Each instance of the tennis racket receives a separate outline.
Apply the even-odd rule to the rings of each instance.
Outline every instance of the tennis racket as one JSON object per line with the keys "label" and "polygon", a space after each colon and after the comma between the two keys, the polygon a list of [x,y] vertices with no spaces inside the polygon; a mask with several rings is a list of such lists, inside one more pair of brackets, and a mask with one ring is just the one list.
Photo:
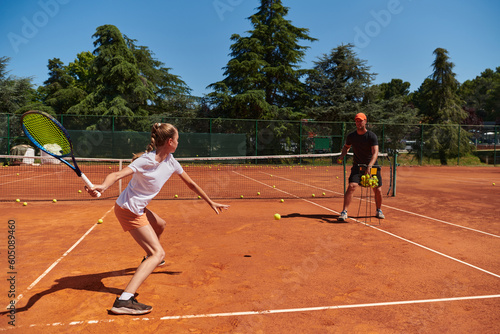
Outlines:
{"label": "tennis racket", "polygon": [[[56,158],[71,168],[84,182],[90,188],[95,187],[86,176],[82,173],[77,164],[73,152],[73,146],[69,135],[65,128],[53,117],[45,112],[37,111],[28,111],[22,115],[21,121],[23,130],[26,135],[36,147],[53,157]],[[73,165],[64,158],[71,157]],[[97,197],[101,197],[101,193],[97,192]]]}

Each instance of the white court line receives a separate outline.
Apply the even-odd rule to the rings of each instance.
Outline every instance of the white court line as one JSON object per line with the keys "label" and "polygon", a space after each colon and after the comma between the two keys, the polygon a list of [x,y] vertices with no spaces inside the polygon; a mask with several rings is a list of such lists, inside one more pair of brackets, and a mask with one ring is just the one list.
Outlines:
{"label": "white court line", "polygon": [[[24,297],[24,295],[36,286],[56,265],[84,240],[85,237],[90,234],[90,233],[98,224],[99,223],[95,223],[85,234],[58,259],[43,273],[32,283],[28,287],[22,294],[19,294],[15,301],[15,305],[16,304]],[[101,219],[104,219],[111,210],[113,210],[114,205],[110,210],[107,211]],[[8,309],[11,305],[9,304],[6,308]]]}
{"label": "white court line", "polygon": [[8,182],[1,183],[0,185],[5,185],[18,182],[24,182],[27,180],[29,180],[37,178],[44,177],[48,175],[53,175],[61,173],[65,173],[62,171],[59,172],[49,173],[35,176],[27,178],[21,178],[21,177],[17,180],[15,180]]}
{"label": "white court line", "polygon": [[[455,297],[434,299],[416,300],[386,302],[328,306],[282,309],[273,309],[257,311],[247,311],[233,312],[217,313],[199,314],[187,315],[165,316],[158,319],[164,321],[171,320],[177,320],[203,318],[230,317],[239,316],[266,315],[272,314],[287,313],[309,312],[335,310],[359,308],[410,305],[430,303],[437,303],[472,300],[500,298],[500,295],[490,295]],[[31,328],[40,327],[51,327],[74,326],[89,324],[96,324],[113,323],[115,319],[107,319],[103,320],[91,320],[73,321],[66,324],[61,322],[49,324],[34,324],[27,326]],[[155,318],[143,317],[131,318],[131,321],[155,321]],[[0,331],[5,330],[14,329],[12,328],[0,328]]]}
{"label": "white court line", "polygon": [[[498,278],[500,278],[500,275],[491,272],[466,262],[450,256],[428,247],[397,235],[392,233],[376,227],[372,225],[368,225],[362,222],[352,218],[350,219],[367,226],[389,235],[427,250],[444,257],[465,265],[488,274]],[[302,200],[334,213],[339,214],[339,212],[316,203],[312,201],[306,199],[302,199]],[[247,176],[243,175],[239,173],[235,172],[237,174],[269,187],[271,186]],[[293,196],[299,198],[298,196],[294,195],[282,190],[276,188],[272,188],[274,189]]]}
{"label": "white court line", "polygon": [[436,221],[445,224],[465,229],[479,233],[487,235],[498,238],[500,238],[500,235],[497,235],[486,232],[468,227],[448,222],[435,218],[423,215],[394,207],[389,206],[383,204],[382,206],[402,212],[413,215],[423,218]]}
{"label": "white court line", "polygon": [[162,320],[174,320],[198,318],[224,317],[233,316],[260,315],[282,313],[290,313],[305,312],[329,310],[372,307],[389,306],[399,305],[418,304],[426,303],[445,302],[469,300],[481,299],[500,298],[500,295],[484,295],[482,296],[478,296],[458,297],[434,299],[402,301],[359,304],[315,307],[284,309],[253,311],[234,312],[207,314],[194,315],[174,316],[166,316],[159,319]]}

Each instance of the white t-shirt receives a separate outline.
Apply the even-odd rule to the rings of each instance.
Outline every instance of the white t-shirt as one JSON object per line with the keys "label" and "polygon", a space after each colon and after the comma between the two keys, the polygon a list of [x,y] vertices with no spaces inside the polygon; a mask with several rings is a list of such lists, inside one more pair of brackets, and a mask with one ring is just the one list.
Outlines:
{"label": "white t-shirt", "polygon": [[156,151],[145,153],[127,166],[134,171],[133,176],[125,190],[121,193],[116,202],[122,209],[127,209],[137,215],[143,215],[144,209],[149,203],[159,192],[165,183],[173,173],[179,174],[183,174],[183,169],[176,159],[175,160],[172,154],[168,155],[165,160],[159,163],[155,159]]}

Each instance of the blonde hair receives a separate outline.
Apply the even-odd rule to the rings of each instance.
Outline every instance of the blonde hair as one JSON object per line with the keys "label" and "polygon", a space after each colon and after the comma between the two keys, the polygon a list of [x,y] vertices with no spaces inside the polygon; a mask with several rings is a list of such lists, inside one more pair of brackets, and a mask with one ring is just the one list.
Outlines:
{"label": "blonde hair", "polygon": [[177,129],[172,124],[166,123],[156,123],[152,126],[151,133],[151,138],[150,142],[147,147],[145,152],[137,153],[139,154],[134,154],[132,161],[136,159],[146,152],[150,152],[154,150],[158,147],[162,146],[177,133]]}

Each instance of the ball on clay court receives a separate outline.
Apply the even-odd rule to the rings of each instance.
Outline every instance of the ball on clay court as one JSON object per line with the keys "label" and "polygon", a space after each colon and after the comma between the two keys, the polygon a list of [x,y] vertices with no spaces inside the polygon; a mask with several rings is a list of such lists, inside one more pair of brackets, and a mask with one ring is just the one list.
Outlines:
{"label": "ball on clay court", "polygon": [[240,198],[243,198],[245,196],[241,195],[240,194]]}
{"label": "ball on clay court", "polygon": [[284,199],[282,199],[279,201],[283,203],[284,201]]}
{"label": "ball on clay court", "polygon": [[96,223],[101,224],[103,223],[103,220],[102,219],[98,219],[98,222]]}
{"label": "ball on clay court", "polygon": [[27,206],[28,204],[29,203],[25,202],[24,201],[23,206]]}
{"label": "ball on clay court", "polygon": [[324,196],[327,194],[324,192],[321,194]]}
{"label": "ball on clay court", "polygon": [[176,195],[174,195],[175,198],[179,198],[178,197],[177,193]]}
{"label": "ball on clay court", "polygon": [[274,216],[275,220],[280,220],[281,218],[280,214],[276,213]]}
{"label": "ball on clay court", "polygon": [[57,202],[57,199],[53,199],[52,202],[55,203]]}
{"label": "ball on clay court", "polygon": [[273,188],[275,188],[275,185],[273,185]]}
{"label": "ball on clay court", "polygon": [[315,194],[312,194],[312,197],[315,197]]}
{"label": "ball on clay court", "polygon": [[16,202],[20,202],[20,199],[16,199]]}
{"label": "ball on clay court", "polygon": [[201,199],[201,196],[198,196],[198,199]]}
{"label": "ball on clay court", "polygon": [[81,193],[83,191],[79,190],[78,189],[78,193]]}
{"label": "ball on clay court", "polygon": [[493,186],[495,186],[495,183],[492,183]]}
{"label": "ball on clay court", "polygon": [[257,195],[260,195],[260,192],[257,192]]}

